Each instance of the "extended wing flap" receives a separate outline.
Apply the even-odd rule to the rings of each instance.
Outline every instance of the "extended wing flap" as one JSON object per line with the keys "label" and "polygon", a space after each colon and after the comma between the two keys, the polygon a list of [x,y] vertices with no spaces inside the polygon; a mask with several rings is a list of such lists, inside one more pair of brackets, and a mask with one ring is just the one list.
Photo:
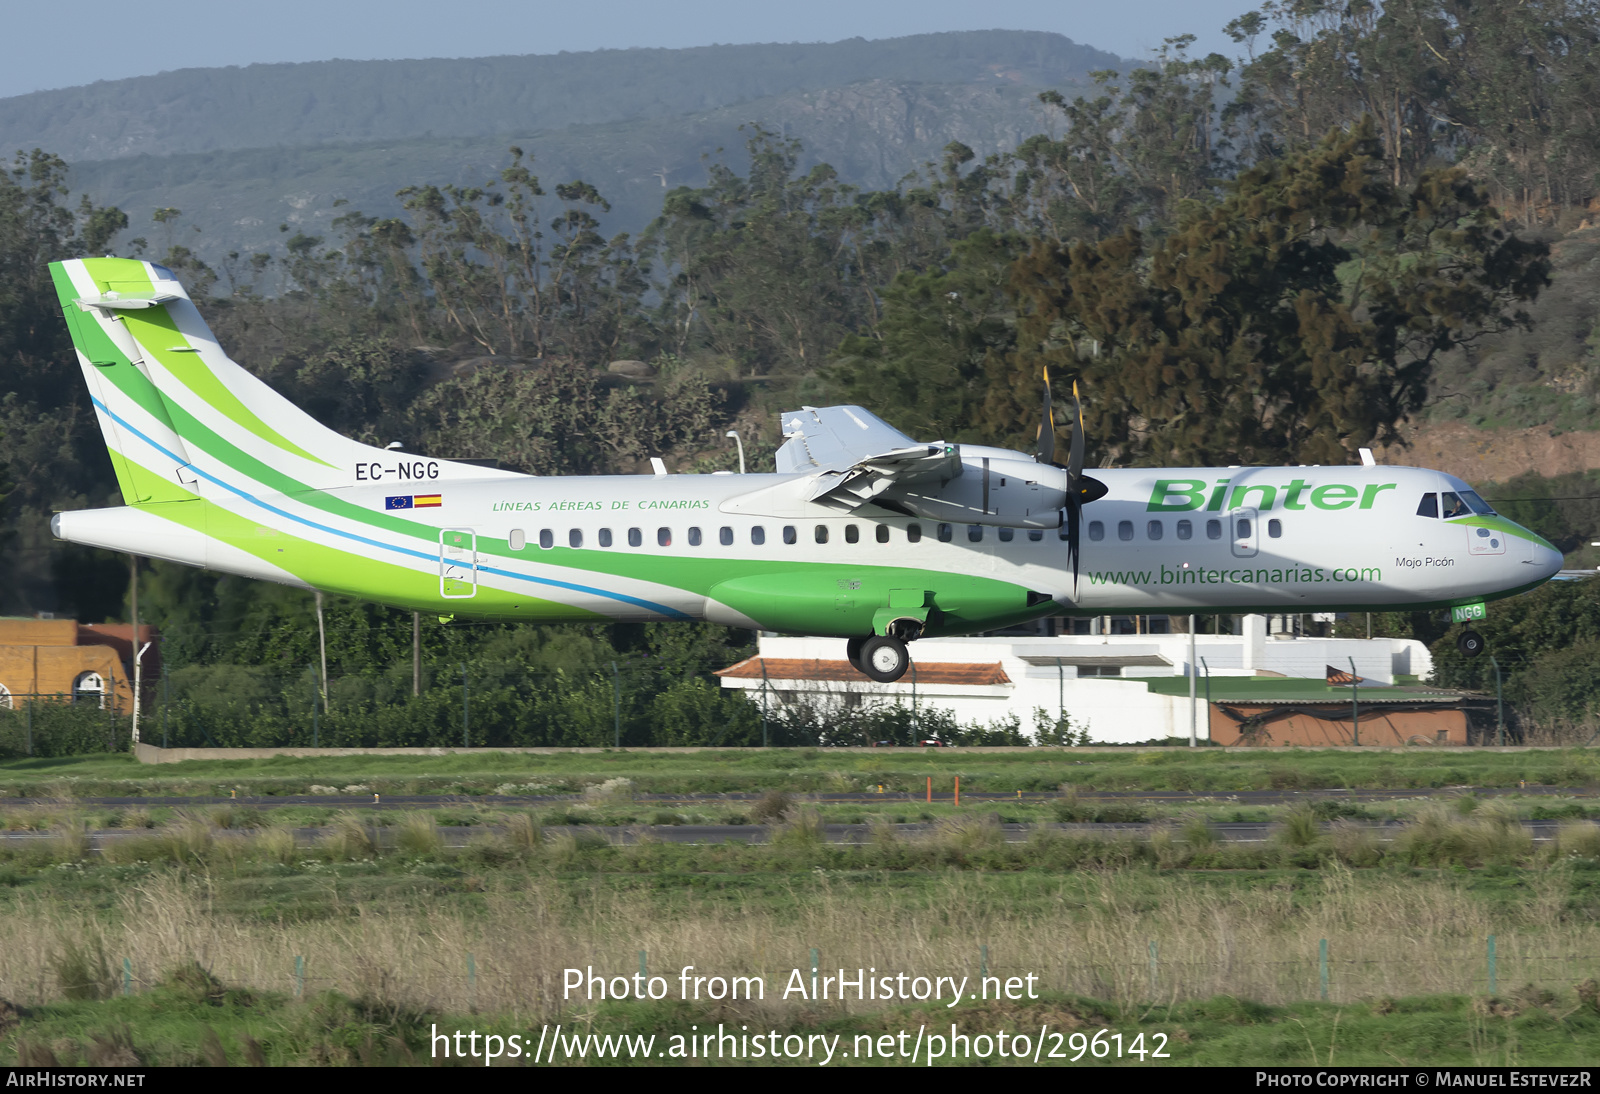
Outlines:
{"label": "extended wing flap", "polygon": [[952,446],[922,444],[910,446],[865,458],[842,470],[831,469],[820,472],[815,479],[809,500],[836,507],[851,509],[871,502],[886,494],[898,493],[913,485],[931,480],[945,482],[963,472],[959,452]]}

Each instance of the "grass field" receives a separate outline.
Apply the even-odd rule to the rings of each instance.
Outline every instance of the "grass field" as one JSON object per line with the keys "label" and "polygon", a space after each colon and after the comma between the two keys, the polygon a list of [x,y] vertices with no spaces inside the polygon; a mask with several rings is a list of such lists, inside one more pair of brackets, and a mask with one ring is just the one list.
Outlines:
{"label": "grass field", "polygon": [[[147,1063],[427,1063],[432,1027],[535,1035],[545,1027],[669,1037],[730,1022],[788,1035],[854,1037],[958,1025],[970,1034],[1033,1031],[1163,1037],[1172,1063],[1589,1063],[1600,1049],[1600,829],[1572,819],[1552,844],[1534,845],[1514,819],[1536,809],[1589,810],[1592,797],[1423,800],[1428,786],[1591,783],[1587,753],[1402,753],[1038,752],[613,753],[297,760],[142,767],[115,758],[6,764],[0,786],[48,801],[0,810],[0,821],[41,835],[0,853],[0,1063],[143,1061]],[[1264,809],[1279,822],[1266,843],[1218,844],[1205,825],[1241,809],[1224,800],[1183,808],[1134,804],[1162,823],[1146,838],[1083,838],[1040,828],[1023,843],[1004,843],[996,820],[1048,820],[1095,807],[1092,790],[1266,781],[1302,787],[1379,781],[1417,779],[1415,802]],[[391,814],[311,807],[89,807],[80,798],[105,794],[306,793],[311,785],[482,794],[508,785],[583,798],[533,809],[488,801]],[[965,1001],[959,1005],[774,998],[815,956],[822,971],[865,968],[939,978],[1034,978],[1038,999]],[[1070,789],[1043,801],[929,806],[904,798],[819,808],[778,799],[667,805],[630,799],[638,791],[863,789],[880,781],[910,791],[960,772],[964,789]],[[763,978],[765,1000],[602,1002],[561,997],[565,968],[628,976],[644,965],[676,986],[678,969]],[[595,835],[544,835],[544,823],[668,824],[658,814],[711,823],[767,808],[784,819],[768,844],[613,846]],[[880,825],[860,848],[823,844],[821,821],[936,820],[914,838]],[[1351,822],[1320,831],[1313,822],[1355,809],[1412,822],[1392,843]],[[136,834],[87,855],[84,828],[118,825]],[[482,829],[464,850],[443,847],[440,823]],[[295,845],[292,826],[322,824],[316,845]]]}
{"label": "grass field", "polygon": [[122,754],[0,762],[0,794],[26,797],[227,794],[306,794],[314,786],[357,786],[383,793],[491,794],[503,786],[513,793],[572,793],[614,778],[628,778],[645,793],[697,793],[860,790],[880,785],[897,792],[922,792],[931,776],[937,793],[949,794],[958,775],[965,790],[978,792],[1053,791],[1065,784],[1088,790],[1124,790],[1225,792],[1256,789],[1512,787],[1520,784],[1581,787],[1600,785],[1600,752],[1582,749],[1518,751],[1422,748],[1398,750],[1276,750],[1267,752],[1174,748],[1128,749],[770,749],[454,754],[439,756],[278,757],[244,761],[195,761],[145,766]]}

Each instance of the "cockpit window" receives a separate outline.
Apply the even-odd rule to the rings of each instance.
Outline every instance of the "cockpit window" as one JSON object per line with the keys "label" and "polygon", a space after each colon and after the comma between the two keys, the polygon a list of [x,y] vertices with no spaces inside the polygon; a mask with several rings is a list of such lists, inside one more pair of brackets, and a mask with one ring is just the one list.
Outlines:
{"label": "cockpit window", "polygon": [[1430,518],[1437,518],[1439,514],[1438,509],[1438,498],[1436,493],[1425,493],[1422,497],[1417,510],[1417,515]]}
{"label": "cockpit window", "polygon": [[1461,492],[1461,496],[1474,513],[1478,515],[1494,515],[1495,513],[1491,506],[1480,497],[1475,491],[1466,490]]}
{"label": "cockpit window", "polygon": [[1444,519],[1452,519],[1464,516],[1470,515],[1470,510],[1466,503],[1457,493],[1446,491],[1441,494],[1442,506],[1442,515]]}

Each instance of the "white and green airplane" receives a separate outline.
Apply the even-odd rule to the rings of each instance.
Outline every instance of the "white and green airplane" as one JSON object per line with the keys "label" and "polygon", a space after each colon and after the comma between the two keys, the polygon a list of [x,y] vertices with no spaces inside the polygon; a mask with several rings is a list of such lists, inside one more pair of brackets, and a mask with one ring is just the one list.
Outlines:
{"label": "white and green airplane", "polygon": [[[51,271],[126,504],[57,514],[51,528],[60,539],[444,615],[518,621],[693,620],[847,640],[848,657],[871,678],[892,682],[907,670],[911,640],[992,630],[1048,615],[1454,609],[1458,620],[1482,616],[1484,602],[1529,590],[1556,574],[1563,559],[1546,540],[1497,514],[1462,481],[1437,471],[1391,466],[1176,468],[1083,471],[1083,428],[1075,421],[1068,463],[1056,464],[1048,394],[1038,453],[913,440],[859,407],[804,408],[786,415],[774,474],[537,477],[362,445],[325,428],[227,357],[170,270],[143,260],[104,258],[52,263]],[[1468,631],[1462,647],[1475,654],[1483,641]]]}

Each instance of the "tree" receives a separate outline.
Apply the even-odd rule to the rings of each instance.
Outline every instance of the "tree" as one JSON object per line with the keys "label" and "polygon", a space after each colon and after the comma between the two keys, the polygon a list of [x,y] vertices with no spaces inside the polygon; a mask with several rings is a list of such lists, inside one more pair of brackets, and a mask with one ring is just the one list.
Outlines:
{"label": "tree", "polygon": [[[1313,141],[1316,135],[1371,115],[1386,149],[1393,183],[1406,186],[1442,160],[1459,162],[1491,187],[1497,202],[1531,220],[1546,219],[1562,204],[1581,204],[1594,192],[1600,159],[1600,136],[1595,105],[1600,92],[1600,5],[1593,0],[1521,0],[1517,3],[1485,3],[1480,0],[1274,0],[1229,24],[1227,31],[1253,55],[1241,71],[1239,94],[1226,113],[1249,134],[1253,156],[1270,157]],[[1255,55],[1254,40],[1268,33],[1271,47]]]}
{"label": "tree", "polygon": [[1015,308],[1005,289],[1022,240],[982,228],[954,245],[946,262],[922,271],[903,271],[882,294],[882,318],[872,335],[853,335],[844,340],[830,378],[839,384],[848,400],[877,409],[899,428],[916,438],[976,442],[986,439],[978,425],[993,355],[1011,352],[1016,338]]}
{"label": "tree", "polygon": [[[126,581],[126,566],[108,554],[62,544],[48,535],[49,511],[56,507],[81,508],[110,502],[116,491],[108,457],[88,401],[48,268],[50,261],[104,252],[128,221],[120,209],[96,207],[85,198],[75,208],[69,204],[68,166],[58,157],[37,149],[0,168],[0,408],[0,466],[8,465],[17,483],[7,499],[6,550],[0,553],[0,613],[72,609],[89,619],[99,619],[115,609]],[[54,575],[70,569],[74,581],[58,590]]]}
{"label": "tree", "polygon": [[1152,65],[1135,68],[1122,80],[1114,70],[1093,73],[1100,95],[1068,101],[1058,90],[1041,93],[1039,100],[1058,109],[1068,127],[1060,140],[1038,135],[1022,143],[1017,152],[1016,206],[1038,232],[1058,242],[1076,238],[1099,239],[1130,224],[1165,231],[1187,201],[1209,198],[1228,169],[1228,138],[1217,100],[1217,88],[1226,86],[1231,62],[1215,52],[1198,61],[1187,56],[1192,34],[1166,40]]}
{"label": "tree", "polygon": [[875,311],[874,279],[861,273],[859,244],[873,212],[858,202],[855,188],[840,183],[833,169],[825,163],[799,174],[800,144],[756,127],[747,144],[752,166],[744,178],[722,163],[711,166],[709,185],[698,189],[680,187],[666,195],[661,216],[648,228],[643,241],[657,264],[661,304],[655,322],[680,358],[701,349],[731,364],[742,374],[797,376],[821,367],[832,348]]}
{"label": "tree", "polygon": [[1398,425],[1422,405],[1432,364],[1439,353],[1527,320],[1518,307],[1546,282],[1547,248],[1505,230],[1481,189],[1458,168],[1428,170],[1409,191],[1389,182],[1380,143],[1369,119],[1349,132],[1334,131],[1308,151],[1253,167],[1234,183],[1224,201],[1191,211],[1172,234],[1153,244],[1133,229],[1099,243],[1037,244],[1016,265],[1012,282],[1020,313],[1017,352],[997,363],[984,416],[995,433],[1031,434],[1041,365],[1063,378],[1079,373],[1087,384],[1088,436],[1104,454],[1130,464],[1346,463],[1356,447],[1396,441]]}

